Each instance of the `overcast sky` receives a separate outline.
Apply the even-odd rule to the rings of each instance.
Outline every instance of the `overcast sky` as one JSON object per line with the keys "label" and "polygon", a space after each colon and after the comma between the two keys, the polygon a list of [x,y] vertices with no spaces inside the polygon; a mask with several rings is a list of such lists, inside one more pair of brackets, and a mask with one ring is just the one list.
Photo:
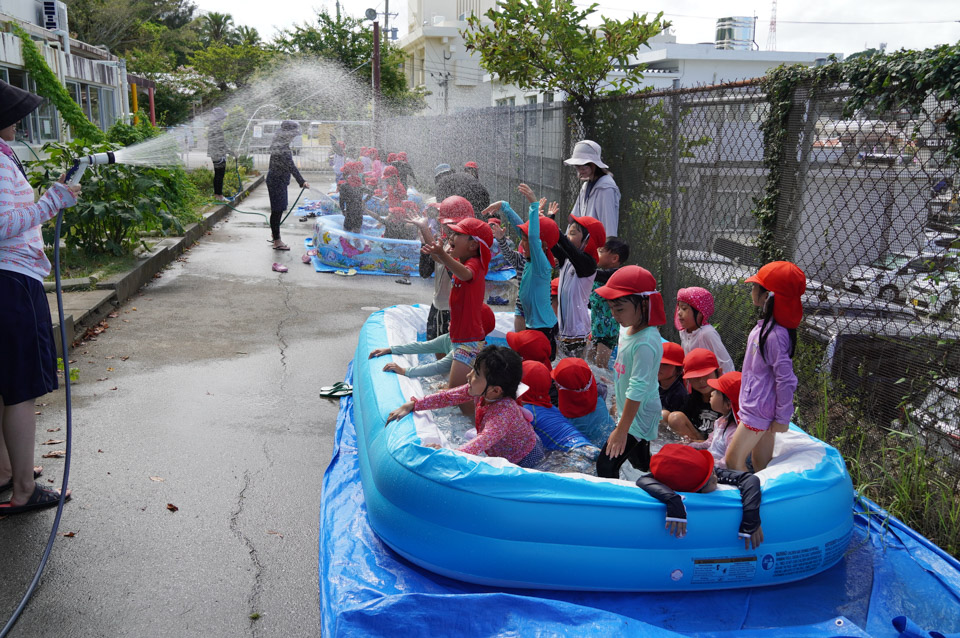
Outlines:
{"label": "overcast sky", "polygon": [[[848,54],[885,43],[888,51],[904,48],[920,49],[960,41],[960,0],[873,0],[869,2],[846,0],[815,2],[808,0],[779,0],[777,12],[776,49],[782,51],[809,51]],[[665,17],[673,22],[678,42],[687,43],[714,41],[716,18],[737,15],[757,17],[756,41],[762,50],[767,48],[772,3],[752,0],[673,0],[669,2],[645,0],[599,0],[599,13],[615,19],[624,19],[634,11],[654,13],[669,5]],[[257,28],[263,38],[268,40],[280,29],[312,20],[317,10],[325,6],[332,14],[335,10],[334,0],[275,0],[265,3],[261,0],[195,0],[201,10],[231,13],[236,23]],[[360,17],[368,6],[384,11],[383,0],[347,0],[341,2],[341,11]],[[390,17],[402,35],[407,31],[407,0],[390,0],[390,13],[400,13],[399,17]],[[589,6],[587,0],[576,0],[578,5]]]}

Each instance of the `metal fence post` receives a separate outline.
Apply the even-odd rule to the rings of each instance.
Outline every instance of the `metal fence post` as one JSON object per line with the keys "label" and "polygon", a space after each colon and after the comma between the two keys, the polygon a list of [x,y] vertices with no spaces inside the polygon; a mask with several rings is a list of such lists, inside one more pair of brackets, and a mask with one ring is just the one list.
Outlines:
{"label": "metal fence post", "polygon": [[671,119],[671,184],[669,234],[669,248],[661,285],[661,291],[664,298],[665,309],[674,307],[678,281],[678,265],[677,261],[678,243],[677,235],[680,227],[679,220],[679,190],[680,174],[679,151],[681,97],[679,93],[679,79],[673,79],[673,88],[674,92],[670,97]]}

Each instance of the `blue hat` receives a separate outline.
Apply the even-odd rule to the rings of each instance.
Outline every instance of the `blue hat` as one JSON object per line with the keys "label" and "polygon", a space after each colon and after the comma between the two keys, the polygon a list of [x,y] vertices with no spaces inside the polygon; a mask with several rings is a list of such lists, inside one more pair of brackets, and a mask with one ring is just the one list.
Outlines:
{"label": "blue hat", "polygon": [[440,163],[435,169],[435,178],[440,176],[446,173],[452,173],[453,171],[450,165],[446,163]]}

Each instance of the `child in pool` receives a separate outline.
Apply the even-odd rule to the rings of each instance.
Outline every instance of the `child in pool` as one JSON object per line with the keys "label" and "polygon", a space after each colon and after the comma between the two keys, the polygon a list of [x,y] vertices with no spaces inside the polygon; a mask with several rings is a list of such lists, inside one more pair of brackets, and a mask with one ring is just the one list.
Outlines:
{"label": "child in pool", "polygon": [[[499,201],[484,209],[483,215],[500,213],[521,235],[520,252],[526,255],[527,262],[523,269],[518,292],[518,308],[522,313],[523,327],[540,331],[551,341],[551,361],[556,357],[557,329],[557,316],[552,310],[547,293],[553,265],[549,252],[557,243],[560,236],[559,229],[554,221],[540,214],[546,205],[546,199],[535,202],[532,190],[525,184],[521,184],[519,190],[530,203],[527,222],[522,224],[520,218],[505,201]],[[531,246],[540,246],[536,250]],[[519,327],[517,320],[515,327]]]}
{"label": "child in pool", "polygon": [[[541,331],[533,330],[525,330],[518,332],[510,332],[506,334],[507,345],[519,354],[524,362],[531,361],[540,362],[547,368],[548,372],[552,371],[551,350],[551,345],[548,339]],[[549,389],[551,401],[554,406],[558,406],[558,397],[556,385],[551,382]]]}
{"label": "child in pool", "polygon": [[[439,376],[448,377],[453,361],[454,349],[447,332],[436,338],[428,341],[419,341],[382,348],[372,350],[369,354],[369,359],[390,354],[409,354],[432,353],[445,355],[439,360],[406,368],[392,362],[385,365],[383,371],[411,377]],[[495,328],[495,316],[489,305],[483,304],[481,313],[485,334],[489,335]]]}
{"label": "child in pool", "polygon": [[666,420],[671,430],[682,438],[692,441],[703,441],[712,430],[715,422],[720,414],[711,408],[711,388],[707,381],[720,377],[719,366],[716,356],[710,351],[704,348],[696,348],[684,357],[683,368],[683,378],[689,385],[689,394],[681,410],[670,413]]}
{"label": "child in pool", "polygon": [[[593,353],[593,361],[599,368],[607,369],[612,351],[616,348],[619,335],[619,326],[613,318],[606,301],[593,291],[589,301],[591,316],[591,337]],[[629,246],[624,242],[616,238],[608,238],[605,244],[598,249],[597,271],[593,286],[593,290],[605,284],[613,273],[624,265],[629,258]]]}
{"label": "child in pool", "polygon": [[362,174],[363,165],[359,162],[348,162],[343,166],[342,173],[344,180],[338,184],[339,198],[339,205],[344,216],[343,229],[352,233],[359,233],[362,227],[365,201],[373,194],[363,185]]}
{"label": "child in pool", "polygon": [[717,468],[726,469],[725,454],[738,425],[739,403],[739,397],[741,386],[741,372],[734,371],[726,373],[717,379],[708,379],[707,383],[712,389],[710,404],[711,409],[720,414],[716,420],[712,431],[705,441],[697,441],[689,443],[690,447],[707,450],[713,455]]}
{"label": "child in pool", "polygon": [[[591,320],[589,302],[597,269],[598,249],[606,243],[606,236],[603,225],[600,221],[591,217],[578,217],[572,216],[565,235],[561,236],[552,251],[559,263],[558,318],[559,343],[570,356],[581,357],[584,353],[590,331]],[[551,207],[551,212],[557,210]]]}
{"label": "child in pool", "polygon": [[671,412],[682,410],[689,394],[682,378],[683,372],[684,353],[682,347],[678,344],[666,341],[663,345],[663,353],[658,374],[658,390],[661,402],[663,423],[665,424]]}
{"label": "child in pool", "polygon": [[674,320],[675,327],[679,331],[681,344],[686,354],[697,348],[705,348],[714,353],[717,357],[721,374],[735,370],[735,365],[723,344],[720,335],[708,321],[714,310],[714,300],[712,294],[702,287],[681,288],[677,294],[677,303]]}
{"label": "child in pool", "polygon": [[687,527],[687,516],[682,497],[676,492],[695,492],[706,493],[714,491],[718,484],[735,485],[740,489],[743,512],[741,523],[738,530],[738,537],[744,541],[744,549],[757,549],[764,539],[759,512],[761,500],[761,488],[759,479],[749,472],[715,468],[713,456],[707,450],[699,450],[679,444],[667,444],[650,461],[651,474],[637,480],[636,485],[667,506],[665,529],[678,538],[684,538]]}
{"label": "child in pool", "polygon": [[599,452],[589,441],[551,402],[550,391],[553,385],[550,370],[540,361],[526,360],[522,363],[523,371],[522,383],[528,388],[519,398],[520,404],[532,414],[532,425],[546,449],[564,451],[568,451],[589,446]]}
{"label": "child in pool", "polygon": [[614,424],[603,397],[599,394],[596,380],[588,364],[582,359],[572,357],[562,359],[553,370],[552,376],[558,388],[559,410],[593,445],[602,446],[612,431]]}
{"label": "child in pool", "polygon": [[[453,276],[449,300],[450,304],[450,337],[454,350],[454,360],[451,368],[448,387],[455,388],[463,385],[477,355],[483,347],[486,335],[484,331],[479,311],[484,299],[486,274],[491,257],[493,238],[489,225],[474,217],[469,217],[447,227],[452,233],[446,246],[440,243],[424,244],[422,251],[436,258],[437,262],[449,270]],[[464,404],[461,409],[467,414],[472,413],[473,404]]]}
{"label": "child in pool", "polygon": [[767,264],[745,282],[753,284],[751,295],[753,304],[761,309],[761,318],[749,335],[742,368],[742,380],[740,398],[740,422],[726,453],[726,467],[737,470],[745,470],[747,457],[752,454],[752,465],[757,472],[763,469],[772,461],[776,433],[787,431],[794,409],[793,400],[797,382],[792,360],[796,345],[796,330],[802,318],[801,298],[806,288],[806,277],[802,270],[791,262],[779,261]]}
{"label": "child in pool", "polygon": [[403,417],[413,411],[421,411],[459,405],[469,400],[475,408],[477,437],[457,449],[461,452],[501,457],[522,467],[534,468],[542,462],[544,457],[543,445],[516,401],[516,393],[522,378],[522,363],[519,355],[506,347],[490,345],[484,348],[476,357],[473,366],[467,374],[467,384],[418,399],[412,399],[389,414],[387,424]]}
{"label": "child in pool", "polygon": [[657,326],[664,325],[666,321],[661,294],[656,290],[657,282],[650,272],[638,266],[625,266],[614,273],[605,285],[595,291],[608,302],[614,317],[621,326],[617,358],[614,367],[616,374],[615,391],[616,409],[619,416],[616,427],[607,439],[597,460],[597,472],[600,477],[618,478],[620,467],[628,459],[635,468],[645,472],[649,469],[650,455],[650,441],[656,439],[662,414],[657,379],[660,362],[663,356],[662,342]]}

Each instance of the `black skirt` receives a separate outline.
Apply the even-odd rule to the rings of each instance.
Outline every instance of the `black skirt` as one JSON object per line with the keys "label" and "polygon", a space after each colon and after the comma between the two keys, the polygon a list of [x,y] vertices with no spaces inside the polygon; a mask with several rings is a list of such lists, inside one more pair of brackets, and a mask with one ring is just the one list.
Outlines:
{"label": "black skirt", "polygon": [[41,281],[14,271],[0,270],[0,349],[0,398],[7,407],[29,400],[33,400],[58,388],[57,371],[57,357],[48,302]]}

